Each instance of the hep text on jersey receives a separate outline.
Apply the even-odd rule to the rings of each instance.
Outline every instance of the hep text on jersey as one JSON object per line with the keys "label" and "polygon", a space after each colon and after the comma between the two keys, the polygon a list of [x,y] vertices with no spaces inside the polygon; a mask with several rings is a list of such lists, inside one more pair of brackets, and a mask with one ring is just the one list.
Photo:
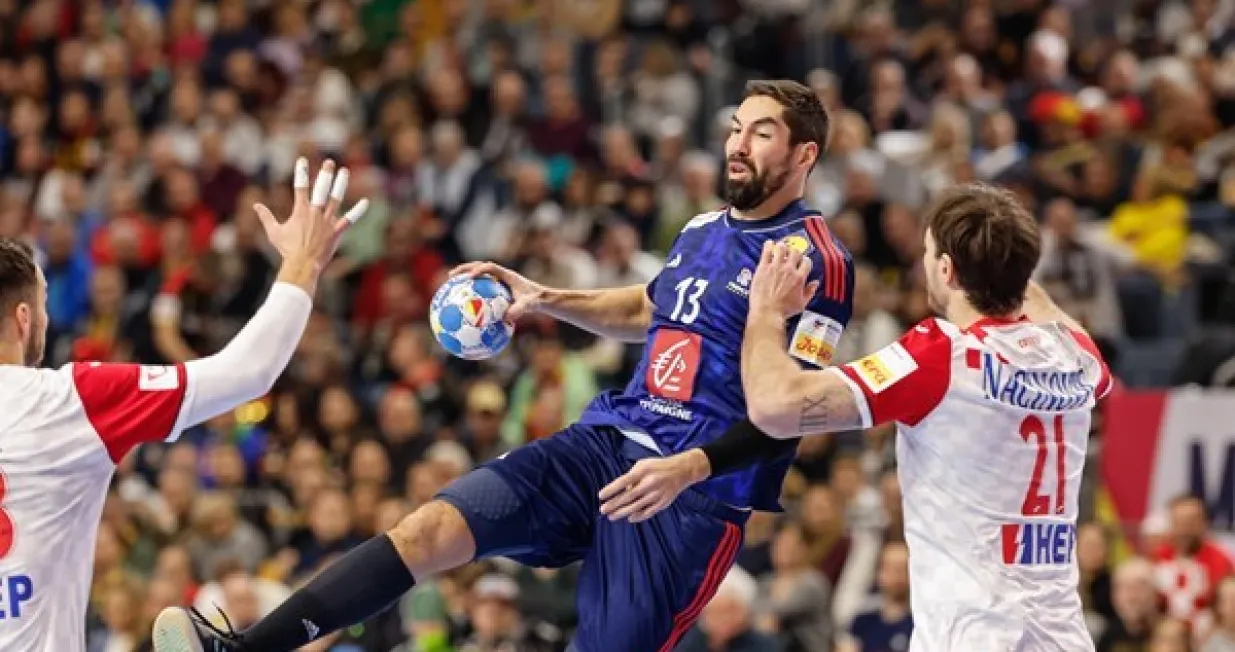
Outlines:
{"label": "hep text on jersey", "polygon": [[1001,526],[1002,557],[1004,564],[1021,566],[1040,565],[1065,565],[1071,563],[1075,542],[1075,527],[1072,523],[1056,521],[1031,521],[1020,523],[1006,523]]}
{"label": "hep text on jersey", "polygon": [[16,619],[22,616],[23,605],[34,598],[35,589],[33,581],[27,574],[14,574],[6,576],[0,576],[0,620]]}

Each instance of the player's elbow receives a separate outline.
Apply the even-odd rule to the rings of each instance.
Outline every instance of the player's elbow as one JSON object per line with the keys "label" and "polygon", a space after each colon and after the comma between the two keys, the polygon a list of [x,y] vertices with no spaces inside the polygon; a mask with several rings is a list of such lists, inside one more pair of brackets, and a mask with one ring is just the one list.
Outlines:
{"label": "player's elbow", "polygon": [[756,427],[770,437],[781,439],[785,439],[799,436],[796,413],[791,399],[782,392],[770,391],[761,391],[748,397],[748,417]]}

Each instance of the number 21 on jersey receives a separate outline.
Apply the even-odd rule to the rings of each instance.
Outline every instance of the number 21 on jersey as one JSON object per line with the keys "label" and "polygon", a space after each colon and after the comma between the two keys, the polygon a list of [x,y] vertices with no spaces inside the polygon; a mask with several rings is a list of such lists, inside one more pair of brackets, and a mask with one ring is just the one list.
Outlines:
{"label": "number 21 on jersey", "polygon": [[[1036,453],[1032,473],[1022,505],[1022,516],[1062,515],[1065,511],[1066,469],[1066,447],[1063,425],[1063,414],[1058,414],[1051,419],[1051,437],[1049,443],[1046,423],[1036,415],[1027,416],[1020,424],[1019,435],[1026,443],[1036,445]],[[1044,472],[1053,451],[1055,481],[1053,496],[1042,493],[1042,481]]]}

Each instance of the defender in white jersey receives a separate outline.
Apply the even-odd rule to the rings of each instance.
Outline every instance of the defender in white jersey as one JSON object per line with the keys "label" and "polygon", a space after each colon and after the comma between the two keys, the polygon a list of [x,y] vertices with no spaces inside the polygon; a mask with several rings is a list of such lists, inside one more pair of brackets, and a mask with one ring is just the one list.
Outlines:
{"label": "defender in white jersey", "polygon": [[[950,190],[928,215],[923,262],[931,305],[941,316],[918,323],[897,342],[855,363],[819,371],[802,371],[784,352],[783,320],[803,309],[809,263],[785,247],[769,246],[752,281],[750,313],[743,348],[743,379],[751,421],[767,435],[780,438],[897,423],[896,449],[910,559],[911,602],[915,628],[910,648],[915,652],[1081,652],[1094,649],[1083,619],[1074,549],[1078,499],[1093,405],[1111,389],[1111,377],[1090,336],[1028,280],[1039,258],[1039,235],[1035,221],[1009,193],[976,184]],[[717,472],[700,451],[690,451],[671,458],[645,460],[613,484],[623,489],[602,508],[617,519],[668,503],[686,485]]]}
{"label": "defender in white jersey", "polygon": [[116,465],[138,443],[174,440],[182,430],[265,394],[285,368],[308,322],[317,275],[333,253],[339,234],[366,210],[363,200],[343,218],[334,218],[347,184],[347,170],[334,175],[332,162],[324,163],[310,201],[308,162],[302,159],[296,166],[296,205],[289,220],[281,224],[262,206],[256,207],[269,237],[284,259],[277,281],[264,305],[232,342],[215,356],[171,366],[142,366],[131,364],[74,363],[57,370],[39,369],[45,346],[47,285],[28,245],[0,238],[0,649],[4,652],[84,652],[86,616],[96,535],[107,490]]}

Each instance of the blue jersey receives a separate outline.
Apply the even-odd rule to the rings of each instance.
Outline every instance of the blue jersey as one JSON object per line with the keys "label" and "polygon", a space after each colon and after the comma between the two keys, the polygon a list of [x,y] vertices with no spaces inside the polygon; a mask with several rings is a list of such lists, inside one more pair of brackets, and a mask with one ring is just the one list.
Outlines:
{"label": "blue jersey", "polygon": [[[648,295],[655,307],[640,363],[625,390],[602,393],[588,406],[580,423],[613,425],[667,454],[698,447],[719,438],[731,425],[746,418],[746,403],[740,376],[741,347],[748,311],[749,286],[766,240],[785,241],[812,259],[811,280],[821,280],[817,295],[809,302],[807,311],[787,323],[789,353],[805,365],[826,367],[852,312],[853,266],[851,255],[830,232],[823,217],[798,200],[774,217],[761,220],[736,220],[723,211],[699,215],[686,224],[669,251],[666,267],[648,286]],[[796,447],[788,444],[779,457],[700,483],[699,489],[730,505],[778,512],[781,486]]]}

